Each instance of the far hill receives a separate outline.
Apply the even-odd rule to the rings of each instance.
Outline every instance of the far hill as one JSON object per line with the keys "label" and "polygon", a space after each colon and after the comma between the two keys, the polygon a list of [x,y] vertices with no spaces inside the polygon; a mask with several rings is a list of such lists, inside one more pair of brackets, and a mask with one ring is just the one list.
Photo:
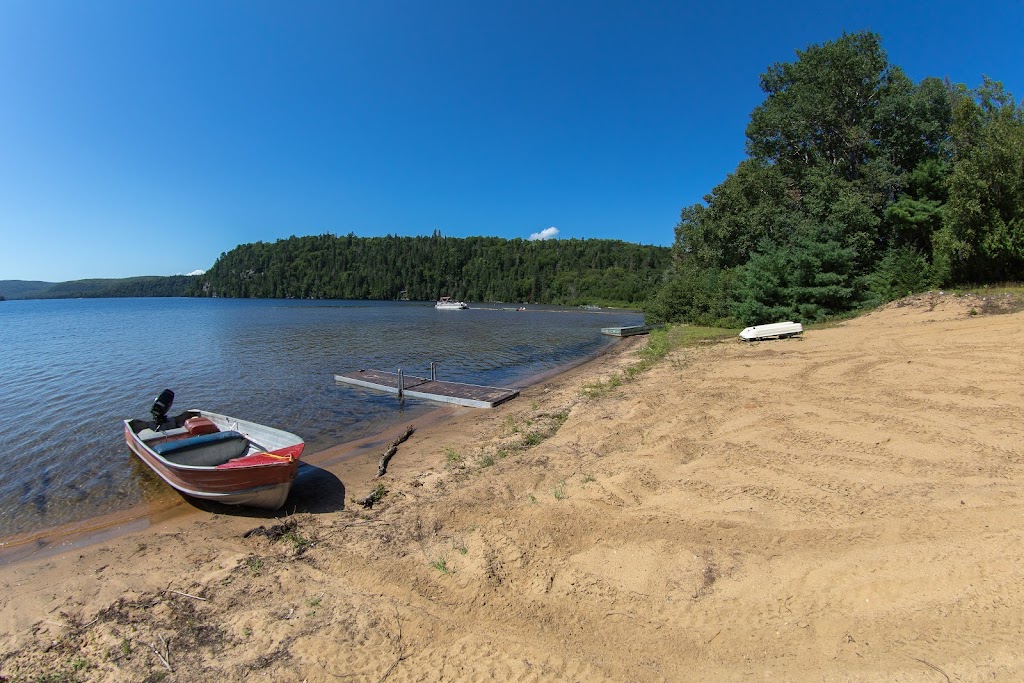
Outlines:
{"label": "far hill", "polygon": [[471,301],[522,302],[569,305],[596,303],[612,305],[639,305],[658,289],[671,258],[670,248],[603,239],[531,241],[490,237],[449,238],[436,232],[431,236],[409,237],[370,237],[323,235],[241,245],[220,256],[208,273],[196,277],[194,293],[203,296],[271,298],[434,300],[444,295]]}
{"label": "far hill", "polygon": [[129,297],[157,297],[186,296],[192,284],[193,276],[177,275],[173,276],[145,276],[111,279],[89,279],[55,283],[40,281],[4,280],[0,282],[0,294],[9,299],[98,298]]}
{"label": "far hill", "polygon": [[36,294],[45,290],[54,285],[56,283],[41,281],[3,280],[0,283],[0,294],[9,299],[36,298]]}

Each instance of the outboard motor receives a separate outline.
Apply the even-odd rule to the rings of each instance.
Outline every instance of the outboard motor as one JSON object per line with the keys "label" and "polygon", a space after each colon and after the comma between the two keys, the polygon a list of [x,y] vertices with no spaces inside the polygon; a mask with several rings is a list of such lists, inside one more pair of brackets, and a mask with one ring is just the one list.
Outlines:
{"label": "outboard motor", "polygon": [[167,413],[173,403],[174,397],[174,391],[165,388],[155,400],[151,410],[157,429],[166,419]]}

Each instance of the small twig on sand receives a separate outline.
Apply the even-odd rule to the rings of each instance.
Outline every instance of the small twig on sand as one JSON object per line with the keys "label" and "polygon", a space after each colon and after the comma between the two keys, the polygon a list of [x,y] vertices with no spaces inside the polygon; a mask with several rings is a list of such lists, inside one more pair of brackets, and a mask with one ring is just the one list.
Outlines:
{"label": "small twig on sand", "polygon": [[333,528],[339,528],[337,527],[345,528],[359,526],[382,525],[390,526],[393,523],[381,520],[373,519],[363,520],[352,522],[338,524],[338,523],[333,524]]}
{"label": "small twig on sand", "polygon": [[171,589],[166,589],[166,593],[167,592],[179,595],[197,600],[203,601],[207,601],[209,599],[201,597],[182,592]]}
{"label": "small twig on sand", "polygon": [[396,605],[396,619],[398,623],[398,633],[397,644],[399,653],[396,659],[378,681],[378,683],[382,683],[390,675],[400,662],[406,658],[402,644],[402,630],[399,612]]}
{"label": "small twig on sand", "polygon": [[947,683],[951,683],[951,679],[943,670],[932,664],[922,659],[915,657],[910,657],[913,659],[925,665],[943,675],[947,682]]}
{"label": "small twig on sand", "polygon": [[149,643],[145,643],[154,653],[171,674],[174,672],[169,662],[169,647],[166,641],[162,637],[158,635],[165,648],[165,655],[162,655],[155,646]]}
{"label": "small twig on sand", "polygon": [[382,477],[386,472],[388,463],[395,454],[399,445],[407,440],[415,431],[414,427],[409,426],[404,434],[392,442],[389,447],[381,457],[379,463],[377,477]]}

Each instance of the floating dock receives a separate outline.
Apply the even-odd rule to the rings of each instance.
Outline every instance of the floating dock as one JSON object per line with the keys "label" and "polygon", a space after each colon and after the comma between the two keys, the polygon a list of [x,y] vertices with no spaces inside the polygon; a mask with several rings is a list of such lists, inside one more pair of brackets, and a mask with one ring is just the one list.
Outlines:
{"label": "floating dock", "polygon": [[644,334],[648,334],[651,329],[649,326],[643,325],[638,325],[636,326],[611,327],[601,328],[601,333],[605,335],[623,337]]}
{"label": "floating dock", "polygon": [[509,389],[443,381],[406,375],[402,372],[394,373],[377,370],[360,370],[360,371],[334,376],[336,382],[343,383],[406,396],[478,408],[492,408],[519,395],[519,391]]}

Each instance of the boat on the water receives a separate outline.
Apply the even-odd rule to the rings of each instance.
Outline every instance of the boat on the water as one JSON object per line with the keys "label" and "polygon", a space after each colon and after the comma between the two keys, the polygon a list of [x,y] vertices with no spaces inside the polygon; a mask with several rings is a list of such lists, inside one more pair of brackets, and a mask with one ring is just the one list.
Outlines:
{"label": "boat on the water", "polygon": [[453,300],[449,297],[445,296],[440,298],[435,304],[435,309],[444,310],[457,310],[468,309],[468,305],[465,302]]}
{"label": "boat on the water", "polygon": [[287,498],[297,473],[300,457],[305,445],[303,439],[288,432],[241,419],[201,410],[188,410],[173,416],[166,415],[175,396],[171,390],[164,390],[151,408],[152,420],[134,419],[124,420],[124,435],[129,448],[166,482],[183,494],[200,499],[273,510],[281,507]]}
{"label": "boat on the water", "polygon": [[741,331],[740,338],[745,341],[753,341],[762,339],[775,338],[781,339],[791,337],[802,334],[803,328],[801,324],[789,321],[748,327]]}

